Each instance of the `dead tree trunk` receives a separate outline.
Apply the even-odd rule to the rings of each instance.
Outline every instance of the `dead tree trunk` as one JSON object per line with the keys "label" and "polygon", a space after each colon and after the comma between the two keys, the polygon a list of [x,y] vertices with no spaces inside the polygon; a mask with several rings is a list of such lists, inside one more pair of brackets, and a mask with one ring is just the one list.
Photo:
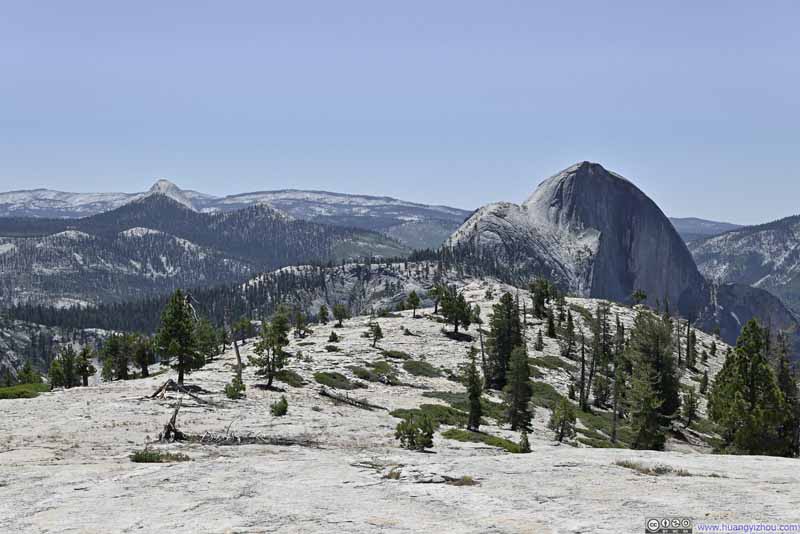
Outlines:
{"label": "dead tree trunk", "polygon": [[185,440],[185,435],[177,429],[177,417],[182,403],[182,399],[179,399],[177,404],[170,419],[164,426],[164,430],[159,436],[159,441],[168,442],[180,441]]}

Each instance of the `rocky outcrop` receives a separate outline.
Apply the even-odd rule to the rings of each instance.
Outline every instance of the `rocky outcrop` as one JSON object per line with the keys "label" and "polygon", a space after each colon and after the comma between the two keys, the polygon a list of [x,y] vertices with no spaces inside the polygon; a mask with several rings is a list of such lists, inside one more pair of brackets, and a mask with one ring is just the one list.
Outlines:
{"label": "rocky outcrop", "polygon": [[629,301],[634,290],[643,289],[651,302],[667,299],[682,308],[697,307],[702,301],[703,277],[698,271],[685,244],[657,205],[629,181],[595,163],[583,162],[572,166],[544,181],[523,205],[503,203],[489,205],[476,212],[451,238],[450,245],[490,248],[511,263],[524,262],[534,271],[544,273],[578,295],[605,298],[622,302]]}
{"label": "rocky outcrop", "polygon": [[741,325],[753,317],[758,317],[778,328],[797,330],[797,321],[779,301],[767,293],[732,285],[714,286],[703,277],[686,245],[669,220],[655,203],[631,182],[595,163],[581,162],[545,180],[523,204],[495,203],[481,208],[452,235],[446,244],[455,248],[463,247],[496,257],[513,271],[546,276],[573,294],[628,303],[635,290],[646,292],[650,306],[666,300],[683,315],[702,322],[709,329],[719,327],[726,340],[734,342]]}

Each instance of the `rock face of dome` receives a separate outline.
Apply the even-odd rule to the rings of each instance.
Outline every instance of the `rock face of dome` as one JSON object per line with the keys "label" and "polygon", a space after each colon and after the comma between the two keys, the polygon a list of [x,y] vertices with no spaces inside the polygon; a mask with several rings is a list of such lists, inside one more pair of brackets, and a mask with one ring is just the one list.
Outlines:
{"label": "rock face of dome", "polygon": [[572,291],[583,296],[627,301],[635,290],[642,289],[652,302],[666,299],[682,308],[701,303],[704,281],[683,241],[659,207],[631,182],[595,163],[583,162],[572,166],[544,181],[523,204],[496,203],[478,210],[450,239],[451,246],[466,245],[485,250],[489,248],[509,262],[521,262],[533,270],[541,271]]}

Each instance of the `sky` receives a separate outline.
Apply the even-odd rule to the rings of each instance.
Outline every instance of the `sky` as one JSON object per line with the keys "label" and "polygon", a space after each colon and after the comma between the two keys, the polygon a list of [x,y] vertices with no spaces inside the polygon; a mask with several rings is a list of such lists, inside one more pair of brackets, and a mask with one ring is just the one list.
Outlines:
{"label": "sky", "polygon": [[472,208],[495,200],[523,201],[541,180],[578,161],[596,161],[634,181],[671,216],[694,216],[750,224],[800,212],[800,31],[800,5],[795,2],[681,1],[664,2],[417,1],[217,1],[8,1],[0,18],[0,190],[43,187],[71,191],[141,191],[163,176],[183,187],[218,195],[257,190],[297,188],[395,196],[407,200]]}

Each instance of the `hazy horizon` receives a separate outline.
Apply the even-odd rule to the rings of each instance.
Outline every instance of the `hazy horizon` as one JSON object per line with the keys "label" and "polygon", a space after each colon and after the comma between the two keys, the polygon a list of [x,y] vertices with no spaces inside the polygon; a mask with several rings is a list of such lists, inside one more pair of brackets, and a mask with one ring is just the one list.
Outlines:
{"label": "hazy horizon", "polygon": [[160,176],[186,188],[220,196],[254,190],[308,189],[392,197],[415,202],[473,209],[493,201],[522,202],[543,179],[579,161],[592,160],[632,180],[670,216],[703,218],[745,224],[761,223],[797,213],[795,198],[800,195],[799,132],[800,109],[795,94],[800,78],[800,37],[793,26],[800,9],[790,2],[761,5],[737,1],[663,6],[621,1],[612,7],[588,2],[561,4],[448,2],[383,5],[367,2],[198,4],[185,1],[115,5],[97,1],[7,5],[0,27],[0,101],[4,103],[0,124],[0,191],[42,188],[81,192],[146,190]]}

